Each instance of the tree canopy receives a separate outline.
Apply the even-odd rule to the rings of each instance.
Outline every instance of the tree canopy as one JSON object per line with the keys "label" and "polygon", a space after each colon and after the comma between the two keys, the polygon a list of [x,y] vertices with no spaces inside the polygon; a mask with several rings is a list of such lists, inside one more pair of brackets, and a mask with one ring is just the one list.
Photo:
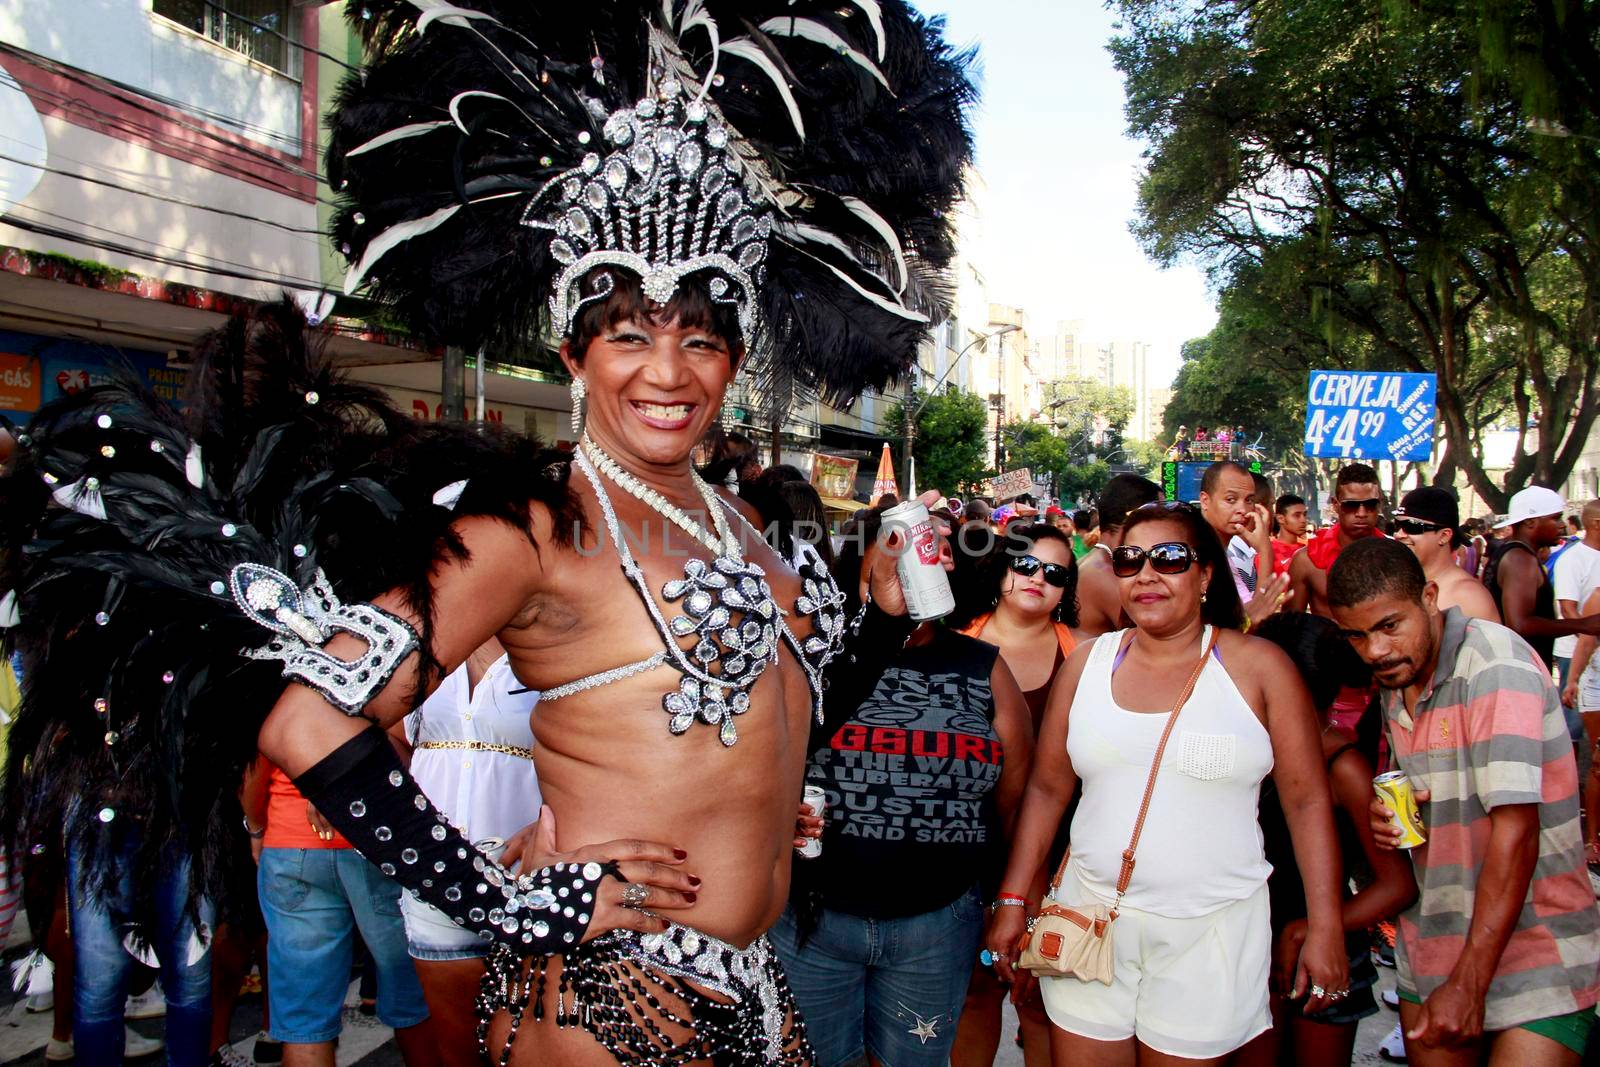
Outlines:
{"label": "tree canopy", "polygon": [[[971,492],[994,473],[987,465],[987,408],[981,396],[964,390],[955,389],[930,394],[919,390],[912,395],[913,410],[917,411],[913,452],[916,462],[916,477],[919,487],[936,487],[946,494]],[[904,407],[897,403],[886,416],[886,424],[892,426],[905,425]]]}
{"label": "tree canopy", "polygon": [[[1263,426],[1289,438],[1309,369],[1322,367],[1409,370],[1436,373],[1443,444],[1438,480],[1460,468],[1478,493],[1499,510],[1510,492],[1531,480],[1553,486],[1567,479],[1597,415],[1600,197],[1600,7],[1577,0],[1507,0],[1485,5],[1452,0],[1297,0],[1292,5],[1243,0],[1119,0],[1122,30],[1111,49],[1126,79],[1129,130],[1150,143],[1135,231],[1149,253],[1161,262],[1190,257],[1208,265],[1222,294],[1222,322],[1185,363],[1167,416],[1170,428],[1208,405],[1264,404],[1276,391],[1281,409],[1259,411]],[[1479,434],[1496,420],[1522,428],[1523,441],[1499,483],[1483,468]]]}

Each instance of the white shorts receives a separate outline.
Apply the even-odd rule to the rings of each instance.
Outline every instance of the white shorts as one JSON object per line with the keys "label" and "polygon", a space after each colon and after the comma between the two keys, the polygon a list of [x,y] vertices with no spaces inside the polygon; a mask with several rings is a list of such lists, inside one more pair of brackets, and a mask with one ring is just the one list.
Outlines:
{"label": "white shorts", "polygon": [[1600,660],[1592,658],[1579,680],[1579,711],[1588,713],[1600,712]]}
{"label": "white shorts", "polygon": [[[1112,985],[1062,976],[1040,979],[1042,996],[1050,1022],[1068,1032],[1097,1041],[1121,1041],[1133,1037],[1156,1051],[1176,1057],[1203,1059],[1227,1055],[1271,1027],[1268,997],[1271,939],[1267,888],[1263,886],[1249,897],[1201,917],[1170,918],[1123,907],[1113,927],[1114,976]],[[1069,869],[1056,898],[1068,904],[1092,903],[1095,899]]]}

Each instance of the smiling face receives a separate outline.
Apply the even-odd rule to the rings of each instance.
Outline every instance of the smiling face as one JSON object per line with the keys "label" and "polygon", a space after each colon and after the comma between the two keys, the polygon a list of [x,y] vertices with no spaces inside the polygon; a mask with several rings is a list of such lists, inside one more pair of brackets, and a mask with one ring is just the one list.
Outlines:
{"label": "smiling face", "polygon": [[1414,532],[1407,529],[1408,525],[1423,525],[1419,523],[1410,524],[1397,520],[1392,537],[1411,549],[1426,572],[1442,558],[1452,555],[1453,532],[1447,527],[1436,527],[1423,531]]}
{"label": "smiling face", "polygon": [[587,397],[586,431],[600,447],[625,465],[637,469],[681,467],[716,418],[737,363],[731,344],[709,323],[696,322],[656,306],[639,303],[633,310],[603,319],[580,357],[572,340],[563,344],[560,356],[571,374],[585,382]]}
{"label": "smiling face", "polygon": [[1357,653],[1372,670],[1374,683],[1386,689],[1402,689],[1427,680],[1434,668],[1441,631],[1441,617],[1437,608],[1437,585],[1429,581],[1424,588],[1420,601],[1392,593],[1384,593],[1351,606],[1332,606],[1331,611],[1334,620]]}
{"label": "smiling face", "polygon": [[[1157,633],[1178,630],[1200,617],[1200,599],[1210,580],[1211,566],[1196,561],[1180,574],[1160,574],[1146,559],[1140,570],[1132,576],[1118,579],[1122,607],[1137,627]],[[1124,538],[1122,546],[1148,550],[1159,544],[1174,542],[1189,544],[1182,523],[1162,520],[1142,522],[1133,527]]]}
{"label": "smiling face", "polygon": [[[1000,599],[1007,609],[1029,619],[1048,617],[1060,606],[1065,588],[1047,582],[1044,566],[1029,576],[1018,573],[1009,566],[1015,557],[1010,557],[1000,581]],[[1072,568],[1074,561],[1070,549],[1053,538],[1039,537],[1024,552],[1044,564]]]}

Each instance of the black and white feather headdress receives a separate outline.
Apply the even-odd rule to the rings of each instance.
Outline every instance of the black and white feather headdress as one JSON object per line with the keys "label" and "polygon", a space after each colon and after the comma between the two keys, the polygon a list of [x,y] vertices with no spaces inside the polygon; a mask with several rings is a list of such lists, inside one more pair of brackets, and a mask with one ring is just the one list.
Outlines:
{"label": "black and white feather headdress", "polygon": [[972,151],[963,111],[973,98],[969,55],[952,52],[937,20],[925,20],[902,0],[660,0],[656,2],[483,0],[470,9],[440,0],[371,0],[348,7],[369,48],[369,65],[342,87],[334,114],[327,167],[344,200],[335,222],[336,239],[351,262],[347,291],[365,288],[420,333],[468,348],[525,339],[546,328],[564,336],[583,305],[610,293],[618,268],[641,278],[647,297],[664,304],[685,276],[706,272],[712,298],[736,306],[758,382],[771,394],[811,388],[842,404],[893,379],[914,361],[917,342],[946,303],[941,274],[954,253],[950,213]]}

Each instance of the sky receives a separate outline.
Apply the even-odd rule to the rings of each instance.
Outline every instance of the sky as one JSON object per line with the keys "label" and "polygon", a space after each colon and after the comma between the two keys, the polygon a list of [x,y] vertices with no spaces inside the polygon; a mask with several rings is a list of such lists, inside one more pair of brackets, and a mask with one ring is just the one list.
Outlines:
{"label": "sky", "polygon": [[1176,371],[1180,344],[1210,331],[1217,315],[1202,272],[1192,265],[1162,270],[1144,255],[1127,227],[1135,214],[1142,145],[1125,134],[1122,81],[1105,46],[1113,33],[1114,17],[1098,0],[913,0],[922,12],[947,16],[947,38],[959,46],[977,44],[980,54],[982,99],[973,118],[979,168],[988,190],[980,205],[984,235],[974,259],[988,281],[990,301],[1024,307],[1032,335],[1053,334],[1057,320],[1082,319],[1088,339],[1146,341],[1152,344],[1151,383],[1164,384]]}

